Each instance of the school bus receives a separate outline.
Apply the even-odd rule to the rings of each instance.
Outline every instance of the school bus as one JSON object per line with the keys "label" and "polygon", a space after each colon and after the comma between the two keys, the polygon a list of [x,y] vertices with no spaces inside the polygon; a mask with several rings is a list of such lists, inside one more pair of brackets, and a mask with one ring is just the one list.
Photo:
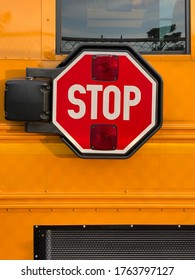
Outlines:
{"label": "school bus", "polygon": [[[194,88],[195,76],[195,1],[191,0],[135,0],[109,1],[93,0],[89,1],[51,0],[1,0],[0,11],[0,155],[1,162],[0,175],[0,259],[12,260],[46,259],[188,259],[194,259],[195,225],[195,112],[194,108],[195,100]],[[26,120],[7,119],[5,95],[6,83],[13,79],[27,77],[27,69],[52,69],[58,69],[62,63],[80,44],[86,42],[102,44],[123,43],[128,44],[161,76],[163,83],[163,126],[131,156],[125,159],[105,158],[84,159],[75,154],[61,139],[58,133],[39,131],[26,131]]]}

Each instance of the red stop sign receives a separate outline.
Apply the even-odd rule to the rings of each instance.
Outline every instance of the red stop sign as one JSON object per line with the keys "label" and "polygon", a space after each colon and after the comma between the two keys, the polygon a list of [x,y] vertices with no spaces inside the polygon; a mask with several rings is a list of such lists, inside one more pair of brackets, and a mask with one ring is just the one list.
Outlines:
{"label": "red stop sign", "polygon": [[81,157],[129,157],[160,128],[162,121],[162,105],[161,90],[162,84],[161,79],[157,73],[130,47],[119,47],[113,46],[106,48],[100,45],[98,48],[92,47],[81,47],[64,61],[64,67],[61,73],[54,79],[53,102],[53,122],[57,128],[61,131],[63,140]]}

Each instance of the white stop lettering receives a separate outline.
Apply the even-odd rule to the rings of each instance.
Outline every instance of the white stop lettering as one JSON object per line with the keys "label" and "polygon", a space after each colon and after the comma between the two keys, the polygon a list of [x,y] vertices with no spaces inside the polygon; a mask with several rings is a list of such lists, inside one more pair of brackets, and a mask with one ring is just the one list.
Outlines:
{"label": "white stop lettering", "polygon": [[[79,109],[77,111],[70,109],[68,111],[69,116],[74,119],[80,119],[85,116],[86,110],[86,106],[85,102],[81,99],[75,97],[75,92],[79,92],[81,95],[90,92],[91,96],[91,113],[90,115],[91,119],[98,119],[98,112],[100,109],[98,106],[98,94],[101,92],[103,95],[103,105],[101,109],[103,114],[106,119],[111,120],[115,120],[120,116],[121,112],[121,103],[123,97],[123,120],[130,120],[130,108],[139,104],[141,100],[141,92],[139,88],[135,86],[124,86],[122,95],[119,88],[113,85],[108,86],[103,90],[103,85],[87,85],[86,90],[82,85],[76,84],[70,87],[68,91],[68,99],[71,104],[78,106]],[[112,114],[109,110],[110,104],[111,93],[114,94],[114,106]],[[134,93],[134,97],[135,98],[131,99],[131,93]]]}

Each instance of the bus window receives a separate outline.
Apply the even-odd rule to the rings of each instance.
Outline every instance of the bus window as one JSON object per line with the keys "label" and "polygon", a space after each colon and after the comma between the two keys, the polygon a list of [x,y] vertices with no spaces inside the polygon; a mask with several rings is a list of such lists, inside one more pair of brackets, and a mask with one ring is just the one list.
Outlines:
{"label": "bus window", "polygon": [[57,0],[57,53],[69,53],[79,44],[85,42],[121,42],[130,43],[135,49],[141,53],[189,53],[189,36],[188,32],[189,8],[189,0],[119,0]]}

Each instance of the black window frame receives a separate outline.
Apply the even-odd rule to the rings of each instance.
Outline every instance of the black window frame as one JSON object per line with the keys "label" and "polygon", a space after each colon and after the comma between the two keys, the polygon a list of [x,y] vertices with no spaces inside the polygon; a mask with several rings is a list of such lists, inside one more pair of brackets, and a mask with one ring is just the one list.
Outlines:
{"label": "black window frame", "polygon": [[[69,50],[63,51],[61,47],[62,42],[62,38],[66,38],[68,44],[68,39],[73,39],[73,37],[62,37],[61,34],[61,2],[64,0],[56,0],[56,54],[58,55],[71,53],[76,47],[77,46],[83,43],[129,43],[133,46],[132,42],[136,43],[140,42],[140,39],[130,39],[132,38],[126,39],[107,39],[102,38],[98,40],[95,38],[76,38],[76,42],[74,47],[70,48]],[[185,50],[183,51],[137,51],[140,53],[146,55],[167,55],[165,54],[172,55],[177,55],[179,54],[186,55],[191,53],[190,30],[190,25],[191,21],[190,16],[190,6],[191,0],[185,0],[185,35],[186,33],[185,40]],[[149,38],[145,39],[146,42],[152,41],[154,39],[147,39]]]}

